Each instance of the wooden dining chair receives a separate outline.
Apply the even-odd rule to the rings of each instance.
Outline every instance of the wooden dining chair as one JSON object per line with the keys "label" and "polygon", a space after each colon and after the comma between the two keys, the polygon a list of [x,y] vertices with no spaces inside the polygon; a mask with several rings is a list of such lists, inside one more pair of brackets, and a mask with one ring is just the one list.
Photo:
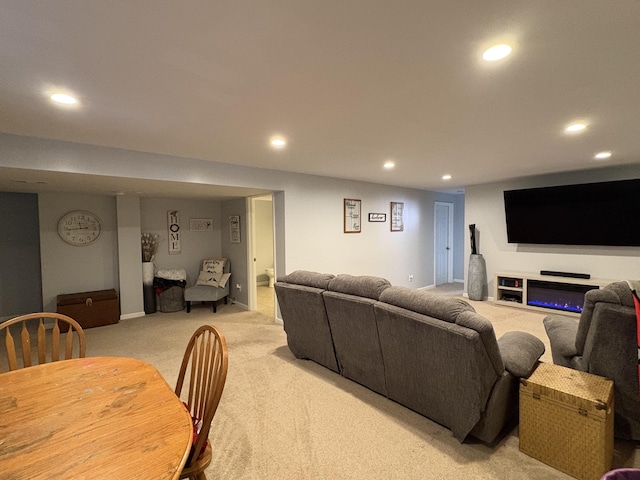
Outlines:
{"label": "wooden dining chair", "polygon": [[[33,362],[33,357],[37,357],[37,364],[41,364],[60,360],[73,358],[74,350],[79,358],[85,357],[85,337],[82,327],[73,319],[63,314],[48,312],[39,312],[18,316],[0,323],[0,332],[4,331],[4,358],[0,358],[0,374],[5,371],[3,365],[8,367],[9,371],[32,366]],[[50,332],[45,324],[45,320],[52,320],[53,324]],[[14,333],[11,332],[13,324],[22,326],[13,328]],[[14,339],[14,334],[19,340],[19,346]]]}
{"label": "wooden dining chair", "polygon": [[228,364],[228,355],[225,337],[217,328],[209,325],[203,325],[195,331],[188,344],[182,362],[175,391],[176,395],[184,402],[194,422],[194,439],[190,455],[181,474],[180,479],[188,478],[194,480],[207,480],[204,471],[211,462],[212,454],[212,448],[208,438],[209,430],[223,391],[226,379]]}

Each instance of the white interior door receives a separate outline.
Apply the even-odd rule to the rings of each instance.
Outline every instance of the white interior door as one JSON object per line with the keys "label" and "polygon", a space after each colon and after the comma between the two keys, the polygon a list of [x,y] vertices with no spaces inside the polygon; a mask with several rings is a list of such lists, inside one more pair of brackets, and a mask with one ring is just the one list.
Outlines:
{"label": "white interior door", "polygon": [[442,202],[435,202],[435,212],[434,216],[435,220],[434,232],[435,238],[435,286],[452,282],[453,258],[451,247],[452,243],[453,217],[453,204]]}

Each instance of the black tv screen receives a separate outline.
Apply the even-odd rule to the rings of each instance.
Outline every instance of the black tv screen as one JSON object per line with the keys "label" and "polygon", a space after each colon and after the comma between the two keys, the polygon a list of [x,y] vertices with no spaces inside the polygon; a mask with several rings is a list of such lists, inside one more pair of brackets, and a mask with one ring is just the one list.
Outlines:
{"label": "black tv screen", "polygon": [[640,246],[640,179],[504,191],[508,243],[609,246]]}

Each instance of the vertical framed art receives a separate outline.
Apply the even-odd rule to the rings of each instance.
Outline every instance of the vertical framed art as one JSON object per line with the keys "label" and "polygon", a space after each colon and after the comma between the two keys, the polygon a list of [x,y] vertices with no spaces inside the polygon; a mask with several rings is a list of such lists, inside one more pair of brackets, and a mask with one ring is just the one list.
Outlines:
{"label": "vertical framed art", "polygon": [[233,215],[229,217],[230,241],[230,243],[241,243],[240,228],[240,215]]}
{"label": "vertical framed art", "polygon": [[344,221],[344,233],[361,233],[361,200],[357,199],[350,199],[344,198],[344,213],[343,217]]}
{"label": "vertical framed art", "polygon": [[390,208],[391,224],[390,228],[392,232],[400,232],[404,230],[403,212],[404,204],[401,202],[390,202]]}

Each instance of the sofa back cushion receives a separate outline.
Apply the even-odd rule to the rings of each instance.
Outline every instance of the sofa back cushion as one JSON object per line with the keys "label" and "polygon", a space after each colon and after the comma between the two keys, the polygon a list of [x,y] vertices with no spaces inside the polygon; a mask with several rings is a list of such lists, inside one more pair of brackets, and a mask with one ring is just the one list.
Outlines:
{"label": "sofa back cushion", "polygon": [[322,294],[325,289],[293,283],[297,281],[318,284],[328,284],[329,279],[327,275],[319,274],[306,275],[312,272],[295,272],[283,278],[292,282],[277,281],[274,286],[283,321],[289,348],[296,357],[309,359],[338,373],[338,367],[330,328]]}
{"label": "sofa back cushion", "polygon": [[386,396],[385,376],[374,309],[374,305],[381,292],[390,286],[388,281],[380,277],[340,275],[329,282],[329,289],[323,295],[330,325],[340,372],[344,376],[367,387],[376,392]]}
{"label": "sofa back cushion", "polygon": [[[486,407],[489,396],[498,378],[495,362],[491,360],[484,342],[491,337],[487,331],[478,331],[465,325],[478,320],[475,313],[463,308],[455,316],[464,316],[460,324],[431,317],[415,311],[379,301],[374,307],[384,365],[388,397],[451,429],[455,437],[461,442],[477,423]],[[436,306],[433,298],[434,307],[428,311],[441,311],[445,305]],[[458,302],[448,302],[446,297],[441,297],[445,304],[461,306]],[[386,298],[392,287],[383,293],[381,300]]]}
{"label": "sofa back cushion", "polygon": [[597,303],[607,303],[613,306],[622,306],[634,308],[634,304],[631,290],[625,281],[611,283],[601,289],[596,289],[590,290],[585,294],[583,307],[576,336],[576,350],[579,355],[585,354],[585,346],[591,325],[595,307]]}
{"label": "sofa back cushion", "polygon": [[384,278],[372,276],[354,276],[346,274],[341,274],[331,280],[327,289],[331,291],[378,300],[383,291],[391,286],[390,282]]}
{"label": "sofa back cushion", "polygon": [[276,280],[279,282],[299,285],[303,285],[320,289],[326,290],[330,282],[335,276],[332,274],[327,274],[301,270],[297,270],[283,277],[280,277]]}
{"label": "sofa back cushion", "polygon": [[455,323],[458,316],[463,312],[475,312],[474,308],[468,303],[461,299],[449,297],[432,293],[426,290],[417,290],[404,287],[395,286],[384,290],[380,296],[379,300],[383,302],[403,308],[450,323]]}

